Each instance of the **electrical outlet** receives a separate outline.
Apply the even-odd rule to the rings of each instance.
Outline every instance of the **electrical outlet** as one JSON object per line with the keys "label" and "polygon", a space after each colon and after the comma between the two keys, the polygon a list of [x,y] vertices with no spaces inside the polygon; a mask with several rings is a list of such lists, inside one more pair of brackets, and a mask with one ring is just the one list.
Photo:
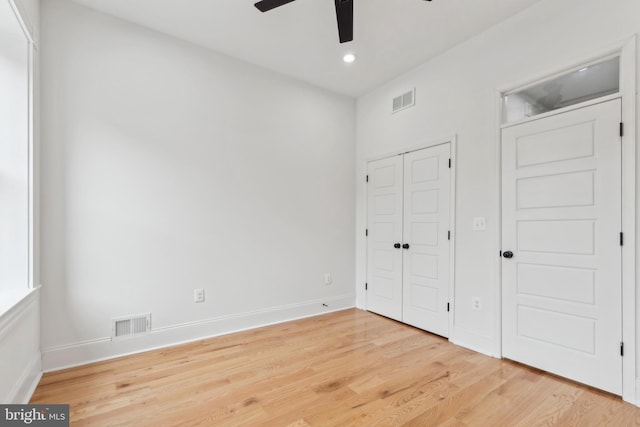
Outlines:
{"label": "electrical outlet", "polygon": [[475,310],[481,310],[482,308],[481,298],[479,297],[472,297],[472,308]]}
{"label": "electrical outlet", "polygon": [[325,285],[331,285],[332,283],[332,277],[331,273],[325,273],[324,279]]}
{"label": "electrical outlet", "polygon": [[194,289],[194,302],[196,303],[200,303],[205,301],[205,298],[204,289],[200,288],[198,289]]}
{"label": "electrical outlet", "polygon": [[473,220],[473,230],[476,231],[485,231],[486,229],[486,218],[484,217],[474,217]]}

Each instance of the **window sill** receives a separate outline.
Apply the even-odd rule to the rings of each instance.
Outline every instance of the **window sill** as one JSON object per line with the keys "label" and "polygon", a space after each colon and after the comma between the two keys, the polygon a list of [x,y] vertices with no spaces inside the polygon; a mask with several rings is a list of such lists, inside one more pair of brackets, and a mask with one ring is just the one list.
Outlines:
{"label": "window sill", "polygon": [[36,287],[36,288],[17,291],[5,292],[0,292],[0,325],[11,318],[13,313],[19,310],[20,306],[24,306],[39,294],[40,286]]}

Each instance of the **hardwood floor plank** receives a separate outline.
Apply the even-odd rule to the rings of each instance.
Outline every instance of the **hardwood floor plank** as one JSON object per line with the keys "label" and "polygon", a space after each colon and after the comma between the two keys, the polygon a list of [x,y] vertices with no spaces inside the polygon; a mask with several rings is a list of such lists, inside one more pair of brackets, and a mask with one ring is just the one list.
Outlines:
{"label": "hardwood floor plank", "polygon": [[503,385],[517,374],[516,370],[501,369],[493,367],[493,372],[488,375],[477,375],[481,372],[486,373],[488,367],[483,365],[476,366],[477,374],[468,375],[470,381],[460,385],[461,387],[459,391],[450,395],[436,405],[430,406],[424,406],[415,411],[419,414],[402,425],[411,426],[440,425],[454,419],[459,421],[467,413],[477,406],[482,399],[489,393]]}
{"label": "hardwood floor plank", "polygon": [[30,403],[70,403],[72,426],[288,426],[292,427],[339,426],[446,426],[450,427],[503,426],[640,426],[640,410],[617,397],[510,361],[491,358],[451,344],[445,339],[371,313],[353,309],[300,320],[65,370],[44,375]]}

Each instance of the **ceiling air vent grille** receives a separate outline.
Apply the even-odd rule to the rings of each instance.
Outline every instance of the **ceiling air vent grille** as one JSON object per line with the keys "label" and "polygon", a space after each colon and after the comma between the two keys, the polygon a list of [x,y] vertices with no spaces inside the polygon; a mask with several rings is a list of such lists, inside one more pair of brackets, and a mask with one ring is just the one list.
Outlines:
{"label": "ceiling air vent grille", "polygon": [[415,105],[415,88],[394,98],[393,99],[393,114],[404,109],[411,107]]}
{"label": "ceiling air vent grille", "polygon": [[112,339],[117,339],[134,336],[142,334],[148,334],[151,329],[151,313],[141,315],[126,317],[116,319],[112,319]]}

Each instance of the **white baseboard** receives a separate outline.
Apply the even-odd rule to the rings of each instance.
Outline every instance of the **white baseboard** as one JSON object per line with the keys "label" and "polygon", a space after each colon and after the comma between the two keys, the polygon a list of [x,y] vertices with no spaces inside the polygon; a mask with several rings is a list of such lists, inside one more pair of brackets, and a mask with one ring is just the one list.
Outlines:
{"label": "white baseboard", "polygon": [[[635,393],[635,397],[639,396],[640,386],[640,378],[636,378]],[[635,401],[627,401],[627,402],[639,407],[640,407],[640,399],[636,399]]]}
{"label": "white baseboard", "polygon": [[45,372],[49,372],[152,350],[260,327],[351,308],[355,306],[355,295],[349,294],[327,299],[317,300],[284,306],[220,317],[154,329],[148,335],[114,341],[110,337],[42,349],[42,367]]}
{"label": "white baseboard", "polygon": [[41,355],[39,352],[28,364],[25,368],[22,374],[9,395],[7,401],[16,404],[28,404],[42,376]]}
{"label": "white baseboard", "polygon": [[499,355],[495,354],[495,342],[489,337],[480,335],[459,326],[454,326],[453,331],[450,337],[450,341],[455,344],[492,357],[499,357]]}

